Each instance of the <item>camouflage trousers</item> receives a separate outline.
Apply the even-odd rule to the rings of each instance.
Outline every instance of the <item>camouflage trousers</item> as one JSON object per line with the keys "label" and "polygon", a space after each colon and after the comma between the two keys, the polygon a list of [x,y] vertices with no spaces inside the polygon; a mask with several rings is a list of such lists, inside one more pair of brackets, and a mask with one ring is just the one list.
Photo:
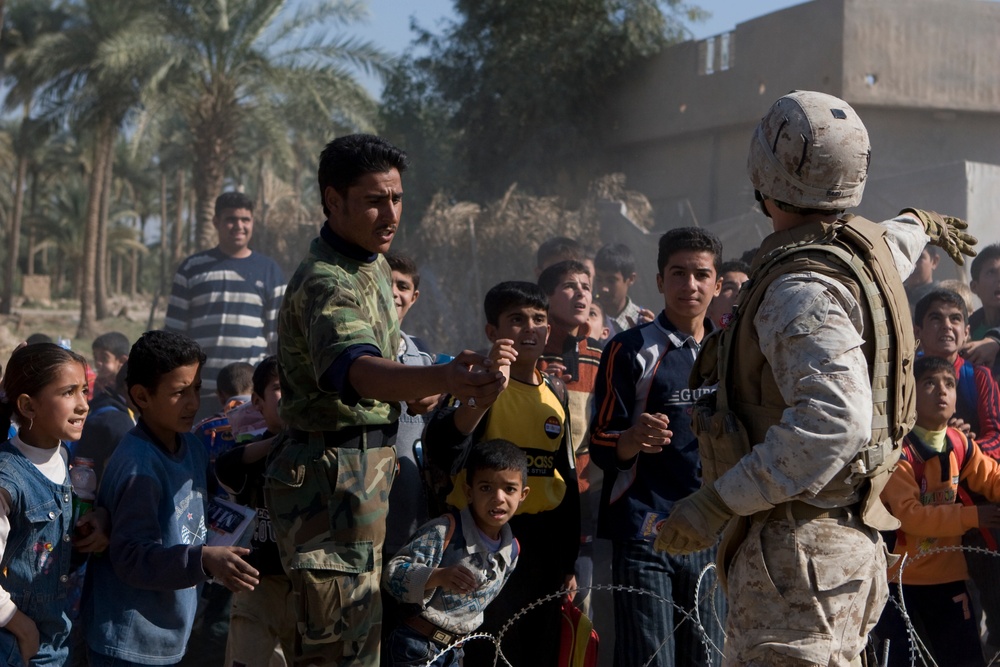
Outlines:
{"label": "camouflage trousers", "polygon": [[389,489],[395,472],[395,450],[391,447],[369,449],[327,448],[319,435],[311,434],[308,443],[290,439],[277,444],[265,478],[265,496],[284,568],[291,581],[295,600],[297,627],[294,666],[327,665],[342,667],[378,667],[381,615],[379,585]]}
{"label": "camouflage trousers", "polygon": [[768,515],[759,515],[753,518],[747,537],[736,552],[728,571],[728,603],[724,667],[803,667],[809,665],[843,667],[861,665],[860,656],[888,598],[885,546],[878,532],[864,525],[856,515],[798,521],[776,509]]}

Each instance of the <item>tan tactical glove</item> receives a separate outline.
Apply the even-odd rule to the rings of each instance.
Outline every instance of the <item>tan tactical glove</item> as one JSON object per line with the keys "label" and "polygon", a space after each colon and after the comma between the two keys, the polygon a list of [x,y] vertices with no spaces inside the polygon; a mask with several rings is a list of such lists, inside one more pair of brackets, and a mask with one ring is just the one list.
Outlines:
{"label": "tan tactical glove", "polygon": [[911,214],[921,220],[932,245],[942,248],[949,257],[959,265],[964,265],[963,254],[972,257],[976,255],[976,251],[972,248],[979,240],[961,230],[967,229],[968,224],[965,220],[950,216],[944,216],[935,212],[911,208],[907,208],[900,211],[900,215],[907,213]]}
{"label": "tan tactical glove", "polygon": [[706,485],[691,495],[675,503],[668,517],[660,528],[654,547],[658,551],[667,551],[674,555],[690,554],[713,546],[727,523],[734,514],[711,485]]}

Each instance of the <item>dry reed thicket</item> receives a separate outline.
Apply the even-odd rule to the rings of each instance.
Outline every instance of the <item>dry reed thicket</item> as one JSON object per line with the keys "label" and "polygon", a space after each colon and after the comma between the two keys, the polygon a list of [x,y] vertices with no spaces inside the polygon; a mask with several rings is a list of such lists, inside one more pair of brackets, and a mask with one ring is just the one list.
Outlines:
{"label": "dry reed thicket", "polygon": [[467,202],[452,203],[439,194],[431,203],[415,231],[408,228],[404,242],[393,249],[409,255],[418,263],[421,276],[419,303],[408,313],[404,328],[407,332],[425,339],[435,351],[453,354],[465,348],[480,349],[488,345],[484,332],[483,297],[490,287],[504,280],[535,280],[536,250],[544,240],[558,236],[574,237],[587,247],[591,257],[601,245],[600,224],[597,203],[604,199],[623,203],[632,219],[647,229],[653,225],[652,208],[645,196],[626,189],[623,174],[610,174],[591,183],[586,197],[574,208],[558,198],[529,196],[518,191],[515,183],[501,199],[484,206]]}

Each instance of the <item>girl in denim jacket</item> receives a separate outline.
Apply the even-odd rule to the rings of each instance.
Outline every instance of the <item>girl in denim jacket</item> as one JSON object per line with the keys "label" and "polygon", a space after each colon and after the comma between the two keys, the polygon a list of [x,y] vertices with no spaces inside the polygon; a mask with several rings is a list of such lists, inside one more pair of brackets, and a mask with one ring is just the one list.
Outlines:
{"label": "girl in denim jacket", "polygon": [[18,667],[25,665],[61,666],[68,660],[70,623],[67,613],[67,594],[73,547],[82,552],[99,552],[107,546],[109,521],[106,510],[96,509],[72,524],[72,488],[69,480],[66,449],[61,442],[79,440],[89,408],[85,358],[51,343],[21,346],[13,353],[0,386],[0,429],[6,429],[12,418],[19,428],[18,434],[0,445],[0,643],[0,664]]}

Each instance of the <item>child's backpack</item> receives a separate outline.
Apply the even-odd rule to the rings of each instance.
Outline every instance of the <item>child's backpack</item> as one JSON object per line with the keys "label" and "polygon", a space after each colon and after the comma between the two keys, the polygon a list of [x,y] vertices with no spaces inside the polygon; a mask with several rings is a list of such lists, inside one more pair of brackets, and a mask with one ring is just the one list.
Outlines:
{"label": "child's backpack", "polygon": [[[968,461],[969,441],[966,436],[955,429],[949,428],[946,435],[950,447],[937,456],[946,458],[950,452],[954,452],[960,476]],[[911,465],[916,482],[919,488],[923,488],[926,461],[918,454],[911,439],[916,436],[912,433],[905,438],[901,456]],[[976,504],[972,498],[968,489],[960,481],[956,493],[959,501],[962,505],[971,506]],[[998,545],[989,530],[981,528],[979,530],[983,537],[986,545],[991,551],[998,551]],[[906,545],[905,535],[901,529],[896,531],[896,538],[899,545]],[[942,474],[950,474],[950,464],[946,467],[942,464]]]}

